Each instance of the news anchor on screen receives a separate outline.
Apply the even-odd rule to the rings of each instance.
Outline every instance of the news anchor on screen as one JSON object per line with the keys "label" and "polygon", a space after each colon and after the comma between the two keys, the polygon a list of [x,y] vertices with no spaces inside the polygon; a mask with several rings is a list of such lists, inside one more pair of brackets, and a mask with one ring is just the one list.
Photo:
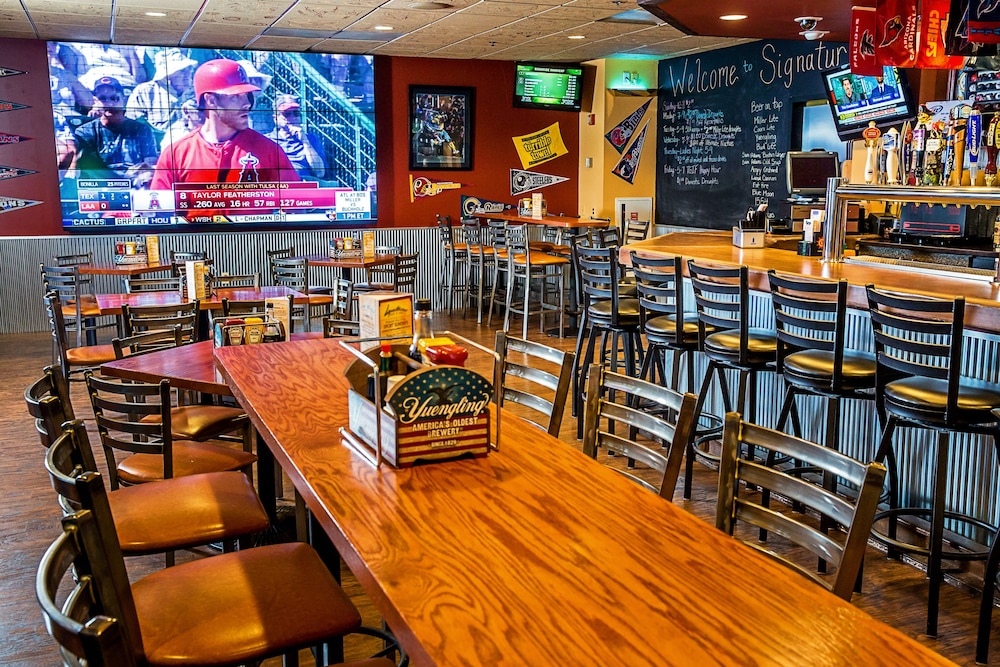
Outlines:
{"label": "news anchor on screen", "polygon": [[201,128],[178,141],[160,154],[151,186],[154,190],[170,190],[175,183],[215,183],[300,181],[299,176],[285,153],[277,143],[249,127],[249,113],[253,106],[255,92],[261,89],[249,81],[246,71],[235,60],[215,59],[204,63],[195,71],[194,84],[196,99],[206,118]]}

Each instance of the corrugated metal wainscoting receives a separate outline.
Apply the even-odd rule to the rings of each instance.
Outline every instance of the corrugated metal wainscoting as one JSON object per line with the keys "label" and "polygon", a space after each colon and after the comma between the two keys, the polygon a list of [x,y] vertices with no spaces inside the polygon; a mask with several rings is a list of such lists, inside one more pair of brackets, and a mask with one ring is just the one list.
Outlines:
{"label": "corrugated metal wainscoting", "polygon": [[[110,263],[115,241],[130,240],[135,236],[19,237],[0,237],[0,334],[38,332],[48,330],[43,308],[39,264],[52,262],[52,256],[92,252],[96,261]],[[268,283],[267,250],[291,247],[300,255],[327,253],[333,232],[326,230],[321,231],[192,233],[160,234],[161,256],[168,257],[171,250],[205,251],[214,260],[215,271],[233,273],[260,273],[263,283]],[[438,240],[436,228],[415,228],[375,229],[376,245],[401,245],[405,253],[420,252],[419,269],[416,296],[438,298],[437,277],[443,250]],[[120,277],[97,276],[95,288],[100,293],[123,292]],[[310,273],[310,281],[321,285],[331,269],[319,268]],[[353,235],[360,238],[360,231],[352,230]]]}

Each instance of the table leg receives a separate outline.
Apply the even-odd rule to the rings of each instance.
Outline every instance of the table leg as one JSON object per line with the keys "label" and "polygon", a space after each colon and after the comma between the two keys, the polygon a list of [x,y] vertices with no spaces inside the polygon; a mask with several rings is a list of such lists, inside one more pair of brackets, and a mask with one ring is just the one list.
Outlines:
{"label": "table leg", "polygon": [[273,456],[268,446],[259,433],[255,431],[255,442],[258,459],[257,464],[257,475],[258,495],[272,525],[276,526],[277,516],[277,501],[274,481],[276,468]]}

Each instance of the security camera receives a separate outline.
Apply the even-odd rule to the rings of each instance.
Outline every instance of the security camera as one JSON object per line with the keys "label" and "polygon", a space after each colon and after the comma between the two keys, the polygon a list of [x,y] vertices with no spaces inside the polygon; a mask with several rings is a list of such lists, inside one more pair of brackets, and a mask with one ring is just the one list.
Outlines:
{"label": "security camera", "polygon": [[814,31],[818,23],[823,18],[819,17],[799,17],[793,20],[797,22],[804,32]]}
{"label": "security camera", "polygon": [[818,30],[806,30],[799,33],[801,35],[807,40],[812,41],[818,40],[825,36],[830,31]]}

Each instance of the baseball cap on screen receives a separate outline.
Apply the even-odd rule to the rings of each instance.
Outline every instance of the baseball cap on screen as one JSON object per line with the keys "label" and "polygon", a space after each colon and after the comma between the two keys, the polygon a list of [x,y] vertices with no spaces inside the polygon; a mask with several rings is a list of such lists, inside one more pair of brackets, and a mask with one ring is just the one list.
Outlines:
{"label": "baseball cap on screen", "polygon": [[203,63],[197,70],[194,77],[194,85],[196,97],[200,100],[202,95],[209,92],[231,95],[243,93],[259,92],[261,88],[250,83],[246,71],[235,61],[224,59],[215,59]]}

